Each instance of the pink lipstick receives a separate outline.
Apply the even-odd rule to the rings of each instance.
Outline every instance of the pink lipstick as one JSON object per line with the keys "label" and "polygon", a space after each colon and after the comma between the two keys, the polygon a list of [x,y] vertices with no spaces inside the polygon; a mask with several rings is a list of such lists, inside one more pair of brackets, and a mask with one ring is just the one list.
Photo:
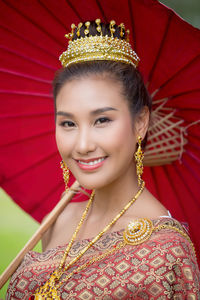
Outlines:
{"label": "pink lipstick", "polygon": [[93,170],[98,168],[101,167],[104,163],[107,157],[103,157],[99,158],[96,158],[88,160],[76,160],[77,163],[80,168],[84,170]]}

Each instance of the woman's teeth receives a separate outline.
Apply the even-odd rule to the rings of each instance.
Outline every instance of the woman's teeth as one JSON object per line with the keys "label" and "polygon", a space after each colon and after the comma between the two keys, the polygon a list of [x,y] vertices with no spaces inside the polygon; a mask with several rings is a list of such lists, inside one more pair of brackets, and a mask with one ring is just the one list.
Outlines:
{"label": "woman's teeth", "polygon": [[103,158],[102,158],[89,162],[84,162],[79,160],[79,164],[80,163],[84,165],[94,165],[103,161],[104,159],[105,161],[105,157]]}

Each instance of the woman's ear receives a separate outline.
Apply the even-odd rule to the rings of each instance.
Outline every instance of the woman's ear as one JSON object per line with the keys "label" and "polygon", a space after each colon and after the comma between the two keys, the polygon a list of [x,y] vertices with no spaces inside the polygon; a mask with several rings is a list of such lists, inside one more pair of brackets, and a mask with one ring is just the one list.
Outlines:
{"label": "woman's ear", "polygon": [[135,124],[135,131],[137,136],[141,136],[142,138],[142,140],[145,136],[148,129],[149,124],[149,120],[150,116],[149,110],[147,106],[144,106],[144,107],[140,113],[138,115]]}

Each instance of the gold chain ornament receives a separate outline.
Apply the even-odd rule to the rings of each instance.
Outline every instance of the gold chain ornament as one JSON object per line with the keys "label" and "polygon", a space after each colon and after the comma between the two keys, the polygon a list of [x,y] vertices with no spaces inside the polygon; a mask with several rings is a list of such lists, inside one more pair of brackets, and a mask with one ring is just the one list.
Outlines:
{"label": "gold chain ornament", "polygon": [[143,173],[143,164],[144,154],[142,150],[141,143],[142,143],[142,139],[141,136],[138,136],[138,147],[135,153],[136,169],[137,174],[138,178],[138,185],[140,185],[142,180],[141,177]]}
{"label": "gold chain ornament", "polygon": [[65,184],[65,190],[68,191],[69,189],[69,187],[68,186],[70,173],[68,168],[63,160],[60,162],[60,165],[63,171],[63,177]]}
{"label": "gold chain ornament", "polygon": [[62,259],[58,268],[52,274],[46,283],[37,290],[36,289],[35,298],[36,300],[49,299],[59,300],[60,298],[58,290],[63,283],[60,279],[64,272],[68,270],[71,266],[77,262],[90,247],[99,240],[104,233],[109,230],[112,225],[117,221],[138,198],[144,189],[145,185],[144,181],[142,181],[139,189],[135,196],[129,201],[126,205],[112,220],[102,231],[100,231],[98,235],[89,242],[87,246],[80,251],[79,254],[66,265],[65,264],[66,259],[68,255],[74,241],[87,215],[89,209],[92,203],[94,196],[94,190],[92,193],[85,210],[77,227],[66,249]]}
{"label": "gold chain ornament", "polygon": [[[137,238],[137,242],[136,240],[134,241],[133,239],[133,243],[127,242],[126,238],[125,237],[125,233],[127,229],[124,232],[123,237],[124,237],[123,241],[122,241],[118,243],[110,249],[105,251],[105,252],[100,255],[96,255],[93,257],[88,261],[74,270],[65,277],[60,285],[60,286],[70,278],[76,273],[76,274],[82,270],[86,268],[92,264],[105,258],[110,255],[126,246],[127,244],[132,245],[138,245],[149,239],[152,233],[155,232],[165,229],[167,229],[172,230],[177,232],[181,235],[188,240],[193,250],[195,255],[196,255],[194,246],[189,236],[182,230],[172,225],[168,225],[164,224],[163,225],[159,225],[155,227],[152,227],[151,234],[148,234],[146,238],[142,240],[142,242]],[[143,220],[145,220],[151,224],[153,224],[151,220],[144,218],[146,219],[139,219],[134,221],[134,223],[140,222]]]}
{"label": "gold chain ornament", "polygon": [[[70,273],[61,281],[60,280],[58,288],[63,284],[75,274],[86,268],[92,264],[103,259],[121,249],[127,245],[131,245],[135,246],[140,244],[149,239],[153,232],[157,232],[161,230],[166,229],[172,230],[177,232],[181,235],[188,240],[193,250],[195,255],[195,249],[193,244],[189,236],[182,230],[172,225],[162,224],[164,225],[153,226],[152,220],[145,218],[141,219],[138,219],[130,222],[125,230],[123,234],[123,240],[110,249],[99,255],[96,255],[86,262],[75,269]],[[45,299],[49,299],[60,300],[59,295],[58,297],[57,291],[52,291],[52,298],[45,297]],[[40,300],[44,299],[42,295],[36,294],[34,299]],[[51,276],[51,282],[49,284],[53,283],[54,278]],[[145,232],[144,227],[147,227]]]}

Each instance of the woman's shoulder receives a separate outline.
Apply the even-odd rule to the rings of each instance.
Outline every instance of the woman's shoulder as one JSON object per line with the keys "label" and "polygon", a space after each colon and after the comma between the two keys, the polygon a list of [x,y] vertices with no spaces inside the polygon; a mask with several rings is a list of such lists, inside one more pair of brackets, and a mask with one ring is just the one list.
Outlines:
{"label": "woman's shoulder", "polygon": [[[166,260],[168,263],[184,261],[189,260],[196,264],[197,264],[195,250],[194,246],[190,238],[187,227],[186,225],[173,218],[170,216],[161,216],[152,220],[146,218],[142,218],[129,223],[126,228],[124,232],[124,238],[130,238],[130,242],[126,241],[128,245],[136,245],[137,247],[129,247],[129,250],[135,252],[138,248],[140,252],[140,250],[144,248],[148,254],[146,258],[149,259],[149,257],[162,257],[162,260]],[[135,226],[137,235],[132,234]]]}
{"label": "woman's shoulder", "polygon": [[54,223],[47,231],[43,236],[42,239],[42,245],[43,251],[44,251],[53,247],[54,247],[54,244],[61,245],[65,244],[66,242],[73,233],[79,220],[82,211],[83,211],[86,204],[85,201],[83,202],[70,202],[65,208]]}

